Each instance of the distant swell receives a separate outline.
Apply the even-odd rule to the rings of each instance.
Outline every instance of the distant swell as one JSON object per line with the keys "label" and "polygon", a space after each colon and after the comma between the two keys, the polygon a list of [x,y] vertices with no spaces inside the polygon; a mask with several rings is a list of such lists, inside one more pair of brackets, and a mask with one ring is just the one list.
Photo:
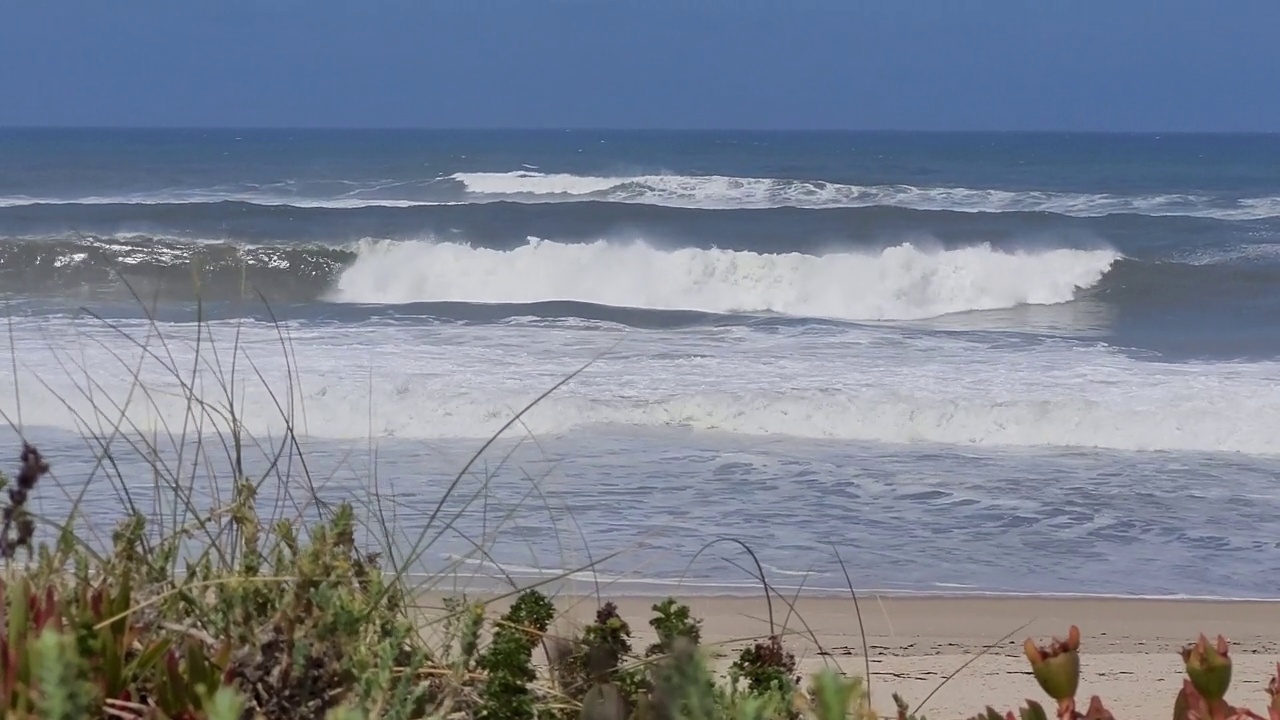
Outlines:
{"label": "distant swell", "polygon": [[679,207],[729,209],[795,207],[799,208],[884,207],[967,212],[1046,212],[1082,217],[1118,214],[1177,215],[1235,220],[1257,219],[1280,216],[1280,197],[1261,197],[1224,201],[1205,196],[1182,194],[1131,196],[1104,194],[891,185],[864,186],[794,179],[664,175],[610,177],[516,171],[501,173],[457,173],[449,177],[463,184],[472,197],[521,199],[530,202],[559,202],[581,200],[599,200]]}
{"label": "distant swell", "polygon": [[254,245],[130,234],[100,237],[0,240],[0,293],[20,293],[24,295],[131,299],[135,294],[148,299],[194,299],[197,294],[207,300],[254,296],[260,290],[276,301],[316,300],[355,255],[350,249],[312,244]]}
{"label": "distant swell", "polygon": [[661,250],[643,243],[566,244],[532,239],[527,245],[506,252],[453,243],[371,241],[360,246],[357,260],[339,276],[332,299],[348,303],[397,304],[425,302],[522,303],[561,300],[624,307],[728,313],[772,313],[851,320],[890,320],[919,319],[960,312],[1070,302],[1078,290],[1095,286],[1120,255],[1114,251],[1062,249],[1028,252],[1003,252],[986,245],[929,252],[907,243],[877,252],[830,253],[825,255],[771,254],[714,249]]}
{"label": "distant swell", "polygon": [[814,179],[661,174],[626,176],[603,176],[545,173],[524,170],[508,172],[463,172],[403,182],[344,182],[340,191],[283,192],[281,188],[253,187],[172,189],[117,195],[89,195],[62,197],[19,195],[0,197],[0,211],[35,207],[186,206],[241,204],[287,209],[338,210],[399,209],[476,204],[506,201],[536,204],[594,201],[678,208],[727,210],[784,208],[825,209],[878,207],[972,213],[1049,213],[1080,218],[1114,215],[1181,216],[1238,221],[1280,217],[1280,196],[1232,198],[1186,193],[1133,195],[1017,189],[846,184]]}
{"label": "distant swell", "polygon": [[517,247],[530,236],[573,242],[593,241],[602,238],[643,238],[657,244],[774,252],[819,252],[836,247],[876,246],[928,236],[950,246],[988,242],[997,247],[1047,243],[1056,247],[1088,247],[1103,241],[1135,256],[1151,248],[1212,248],[1225,242],[1254,244],[1280,239],[1280,221],[1233,222],[1208,218],[1119,215],[1083,218],[1047,213],[1019,212],[983,213],[877,207],[812,209],[771,208],[728,211],[603,201],[568,202],[518,202],[509,200],[470,204],[346,209],[269,206],[239,202],[192,204],[40,205],[0,208],[0,242],[11,239],[140,236],[215,240],[250,244],[347,243],[364,238],[412,239],[428,237],[468,242],[487,247]]}

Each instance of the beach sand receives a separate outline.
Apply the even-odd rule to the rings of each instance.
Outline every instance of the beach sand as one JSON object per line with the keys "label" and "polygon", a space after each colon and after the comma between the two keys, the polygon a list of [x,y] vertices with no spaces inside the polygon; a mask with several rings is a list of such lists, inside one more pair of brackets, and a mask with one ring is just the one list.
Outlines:
{"label": "beach sand", "polygon": [[[1044,641],[1053,635],[1063,636],[1072,622],[1082,631],[1082,676],[1080,702],[1098,693],[1118,718],[1165,717],[1171,710],[1183,674],[1177,650],[1200,632],[1225,635],[1231,642],[1235,668],[1231,700],[1261,711],[1267,700],[1265,685],[1280,656],[1280,603],[1109,599],[885,597],[861,597],[862,616],[866,627],[869,658],[864,659],[854,604],[849,598],[801,597],[791,609],[785,600],[773,599],[775,621],[806,674],[828,665],[848,674],[863,675],[869,659],[874,706],[884,715],[893,711],[891,692],[901,693],[914,708],[948,676],[990,645],[996,646],[936,692],[922,710],[927,716],[943,720],[970,717],[989,703],[1002,711],[1014,708],[1026,698],[1045,700],[1030,674],[1021,646],[1028,635]],[[769,635],[768,607],[760,597],[681,597],[703,621],[703,644],[728,651],[719,664],[725,669],[749,639]],[[613,597],[636,637],[635,646],[642,647],[653,639],[648,623],[653,598]],[[594,598],[558,597],[557,604],[565,612],[556,630],[563,632],[591,620],[597,606]]]}

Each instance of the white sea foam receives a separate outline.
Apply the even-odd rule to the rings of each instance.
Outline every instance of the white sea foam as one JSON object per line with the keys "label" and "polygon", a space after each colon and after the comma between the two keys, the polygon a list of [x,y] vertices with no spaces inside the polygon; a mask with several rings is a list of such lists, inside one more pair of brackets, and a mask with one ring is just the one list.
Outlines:
{"label": "white sea foam", "polygon": [[[451,174],[450,178],[464,184],[469,192],[480,194],[508,195],[513,194],[556,195],[585,195],[604,192],[629,182],[641,182],[649,178],[642,177],[628,178],[593,176],[584,176],[562,173],[549,174],[523,170],[503,173],[484,172]],[[649,176],[658,179],[666,176]]]}
{"label": "white sea foam", "polygon": [[[462,172],[409,183],[389,180],[362,183],[346,182],[352,189],[336,195],[309,195],[286,183],[259,187],[168,189],[124,195],[90,195],[74,197],[0,196],[0,208],[47,204],[203,204],[230,201],[272,206],[345,209],[449,205],[506,200],[526,202],[566,202],[596,200],[688,208],[721,209],[794,207],[812,209],[879,206],[962,212],[1047,212],[1083,217],[1128,214],[1199,217],[1240,220],[1280,217],[1280,196],[1251,197],[1229,201],[1193,194],[1128,195],[955,187],[924,187],[908,185],[857,185],[807,179],[662,174],[626,176],[582,175],[538,172],[527,169],[508,172]],[[459,183],[468,193],[466,200],[432,195],[435,183]]]}
{"label": "white sea foam", "polygon": [[642,176],[587,176],[521,171],[498,173],[456,173],[449,177],[463,184],[476,198],[525,200],[531,202],[599,200],[710,209],[788,207],[816,208],[888,206],[914,209],[971,212],[1048,212],[1084,217],[1126,213],[1150,215],[1179,215],[1241,220],[1280,216],[1280,197],[1245,198],[1228,205],[1200,195],[1178,194],[1135,196],[1104,194],[891,185],[864,186],[809,180],[715,176],[650,175]]}
{"label": "white sea foam", "polygon": [[1251,244],[1238,244],[1213,247],[1203,247],[1177,252],[1172,255],[1171,260],[1178,263],[1190,265],[1211,265],[1247,262],[1273,262],[1280,258],[1280,243],[1255,243]]}
{"label": "white sea foam", "polygon": [[[465,568],[458,576],[464,580],[478,578],[494,581],[492,586],[479,586],[489,590],[504,588],[507,578],[546,578],[584,584],[589,588],[602,583],[614,588],[626,587],[628,593],[643,597],[664,597],[669,595],[671,586],[680,587],[680,594],[693,596],[752,597],[760,588],[760,581],[744,580],[735,581],[713,580],[701,577],[674,577],[646,576],[640,573],[605,573],[596,568],[582,571],[576,568],[589,564],[587,560],[575,567],[538,567],[513,563],[496,563],[486,559],[450,553],[445,555],[451,564]],[[1157,594],[1047,591],[1036,592],[986,588],[966,583],[928,582],[913,586],[901,584],[859,588],[859,592],[869,595],[895,597],[1082,599],[1160,600],[1275,603],[1280,601],[1280,596],[1272,595],[1191,594],[1170,592]],[[796,592],[809,597],[848,597],[848,586],[821,580],[795,584],[775,579],[768,584],[775,590]],[[825,573],[790,571],[763,564],[768,576],[821,576]],[[423,578],[434,578],[433,574],[423,574]]]}
{"label": "white sea foam", "polygon": [[333,299],[344,302],[393,304],[428,301],[462,301],[484,303],[521,303],[552,300],[568,300],[624,307],[727,312],[764,312],[854,320],[890,320],[919,319],[960,312],[1069,302],[1078,290],[1095,285],[1119,257],[1115,251],[1061,249],[1030,252],[1003,252],[986,245],[927,252],[908,243],[875,252],[834,253],[820,256],[795,253],[771,254],[715,249],[661,250],[641,242],[569,244],[531,239],[529,243],[507,252],[452,243],[378,241],[361,244],[357,259],[338,279]]}
{"label": "white sea foam", "polygon": [[[801,329],[764,332],[744,327],[667,331],[479,325],[442,327],[375,324],[334,328],[300,325],[287,329],[295,369],[287,365],[275,327],[249,324],[241,332],[228,322],[200,339],[203,354],[216,345],[223,354],[236,343],[254,365],[236,381],[236,407],[251,433],[278,437],[285,427],[277,407],[286,405],[290,387],[296,395],[294,425],[303,435],[359,441],[365,438],[482,438],[497,430],[520,408],[588,359],[597,363],[530,412],[520,427],[544,436],[596,426],[678,428],[756,436],[783,436],[891,443],[937,443],[965,446],[1090,447],[1130,450],[1221,451],[1280,456],[1280,365],[1274,362],[1173,364],[1144,362],[1099,345],[1064,342],[1019,345],[867,327],[809,334]],[[117,425],[114,406],[128,404],[128,426],[148,431],[182,427],[187,403],[178,379],[162,370],[158,359],[172,357],[182,381],[189,380],[197,334],[190,326],[161,325],[165,350],[140,362],[141,349],[100,322],[17,319],[13,328],[25,426],[78,427],[75,412],[107,428]],[[220,397],[211,359],[195,382],[206,399]],[[13,413],[11,365],[0,366],[0,401]],[[147,341],[147,324],[120,320],[118,327],[140,341]],[[136,369],[152,392],[130,394],[131,376]],[[85,396],[86,371],[98,386]]]}

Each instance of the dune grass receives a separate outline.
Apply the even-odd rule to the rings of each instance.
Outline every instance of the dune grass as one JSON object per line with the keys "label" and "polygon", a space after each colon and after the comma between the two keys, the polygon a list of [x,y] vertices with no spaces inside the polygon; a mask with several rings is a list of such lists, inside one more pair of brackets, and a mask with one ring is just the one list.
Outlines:
{"label": "dune grass", "polygon": [[[6,718],[334,719],[399,718],[648,720],[873,719],[872,687],[831,667],[809,678],[799,678],[786,638],[804,631],[820,646],[789,598],[770,585],[758,560],[753,567],[768,607],[771,632],[740,650],[726,677],[713,673],[697,618],[673,598],[654,603],[648,623],[657,641],[642,649],[633,647],[632,628],[597,581],[595,621],[569,635],[553,631],[558,613],[548,588],[575,572],[590,571],[609,557],[593,557],[569,571],[522,583],[507,575],[508,590],[477,599],[450,596],[438,607],[423,607],[423,599],[462,572],[462,560],[480,558],[500,567],[487,548],[513,511],[473,540],[470,556],[426,576],[414,572],[424,554],[447,534],[462,535],[456,523],[464,509],[487,501],[492,472],[472,472],[501,435],[520,429],[525,412],[590,366],[578,369],[513,415],[459,470],[432,507],[405,508],[371,476],[365,499],[325,500],[305,454],[298,421],[305,413],[287,324],[273,320],[290,376],[274,388],[234,337],[232,348],[219,347],[200,312],[191,327],[192,365],[178,364],[175,344],[150,312],[142,338],[89,313],[137,355],[112,354],[133,377],[123,402],[113,397],[92,368],[60,363],[57,370],[79,379],[80,403],[61,397],[94,460],[90,480],[72,487],[58,479],[57,460],[39,453],[37,431],[23,427],[21,388],[0,412],[22,441],[16,474],[0,477],[7,498],[1,530],[0,705]],[[1054,700],[1058,717],[1110,718],[1100,703],[1081,714],[1075,708],[1078,634],[1063,642],[1027,651],[1037,678]],[[1227,718],[1216,689],[1226,648],[1202,643],[1187,654],[1190,676],[1180,697],[1184,717]],[[271,441],[248,433],[237,399],[249,381],[270,391],[282,436]],[[178,422],[159,411],[160,390],[140,370],[144,359],[161,366],[186,408]],[[84,511],[86,495],[115,494],[121,511],[108,527]],[[34,496],[60,490],[70,503],[66,517],[44,518],[31,508]],[[134,402],[157,409],[159,428],[141,428],[127,409]],[[414,536],[403,538],[395,518],[404,511],[424,517]],[[722,537],[690,551],[693,559],[720,543],[734,543],[755,560],[749,544]],[[532,478],[523,502],[551,503]],[[917,717],[903,699],[895,697],[898,719]],[[1028,704],[1021,718],[1047,717],[1040,705]],[[861,621],[850,578],[851,623]],[[773,603],[788,607],[787,620],[776,624]],[[217,387],[205,389],[201,373],[213,373]],[[15,380],[21,355],[11,340]],[[140,497],[139,484],[150,484],[150,503]],[[991,711],[978,717],[1016,717]],[[506,468],[510,453],[494,463]]]}
{"label": "dune grass", "polygon": [[[273,386],[241,346],[238,326],[231,348],[219,346],[199,306],[188,338],[168,337],[147,303],[135,297],[149,321],[144,332],[133,332],[85,310],[84,318],[115,335],[113,357],[133,380],[126,393],[104,386],[97,371],[63,356],[51,370],[75,378],[78,397],[64,397],[38,372],[33,379],[74,417],[94,461],[91,482],[64,485],[22,422],[22,387],[0,412],[23,443],[20,466],[11,483],[0,548],[5,561],[4,670],[8,717],[202,717],[577,717],[606,677],[626,677],[626,712],[657,689],[656,668],[680,631],[697,626],[673,600],[655,606],[654,627],[662,640],[642,656],[592,637],[622,638],[630,632],[616,615],[572,638],[546,636],[556,611],[543,589],[574,573],[591,570],[610,556],[592,558],[569,571],[522,583],[508,576],[510,590],[479,601],[450,597],[440,609],[419,606],[424,593],[447,585],[470,556],[425,577],[411,570],[445,533],[459,534],[456,521],[465,508],[486,501],[492,469],[470,487],[474,468],[501,436],[521,427],[524,413],[586,368],[571,373],[511,417],[461,468],[433,507],[411,509],[426,517],[414,537],[399,537],[394,515],[405,510],[372,479],[365,500],[325,501],[303,451],[298,419],[305,414],[287,325],[271,317],[290,376]],[[271,394],[282,436],[270,442],[249,434],[237,399],[251,381]],[[114,494],[122,510],[109,529],[83,512],[87,494]],[[36,492],[62,492],[72,508],[64,518],[39,517],[29,505]],[[735,698],[777,691],[751,660],[742,669],[752,692],[732,690]],[[176,387],[185,409],[178,420],[161,412],[160,401]],[[601,670],[590,648],[615,647],[611,670]],[[472,556],[497,566],[483,537],[474,540]],[[137,425],[138,405],[154,410],[157,428]],[[530,489],[523,501],[549,501],[530,477]],[[10,340],[14,377],[18,377],[22,351]],[[164,390],[141,367],[162,367]],[[181,365],[177,345],[184,342],[194,363]],[[211,374],[217,382],[211,390],[201,382]],[[129,476],[141,464],[148,478]],[[139,480],[150,484],[150,493],[139,493]],[[504,614],[492,608],[514,599]]]}

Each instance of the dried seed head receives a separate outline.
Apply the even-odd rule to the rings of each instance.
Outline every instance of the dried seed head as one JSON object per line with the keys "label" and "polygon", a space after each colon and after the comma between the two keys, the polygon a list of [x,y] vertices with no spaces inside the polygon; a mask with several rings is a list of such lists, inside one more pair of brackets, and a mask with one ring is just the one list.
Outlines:
{"label": "dried seed head", "polygon": [[[20,468],[14,483],[8,488],[9,504],[2,510],[3,528],[0,532],[0,557],[12,558],[19,547],[31,547],[31,542],[35,529],[34,521],[26,511],[25,507],[32,489],[42,476],[49,472],[49,466],[37,449],[28,444],[24,444],[20,457]],[[14,531],[12,537],[9,531]]]}
{"label": "dried seed head", "polygon": [[49,471],[49,466],[37,449],[29,444],[24,444],[20,459],[21,467],[16,482],[17,486],[26,490],[30,490],[42,476]]}

